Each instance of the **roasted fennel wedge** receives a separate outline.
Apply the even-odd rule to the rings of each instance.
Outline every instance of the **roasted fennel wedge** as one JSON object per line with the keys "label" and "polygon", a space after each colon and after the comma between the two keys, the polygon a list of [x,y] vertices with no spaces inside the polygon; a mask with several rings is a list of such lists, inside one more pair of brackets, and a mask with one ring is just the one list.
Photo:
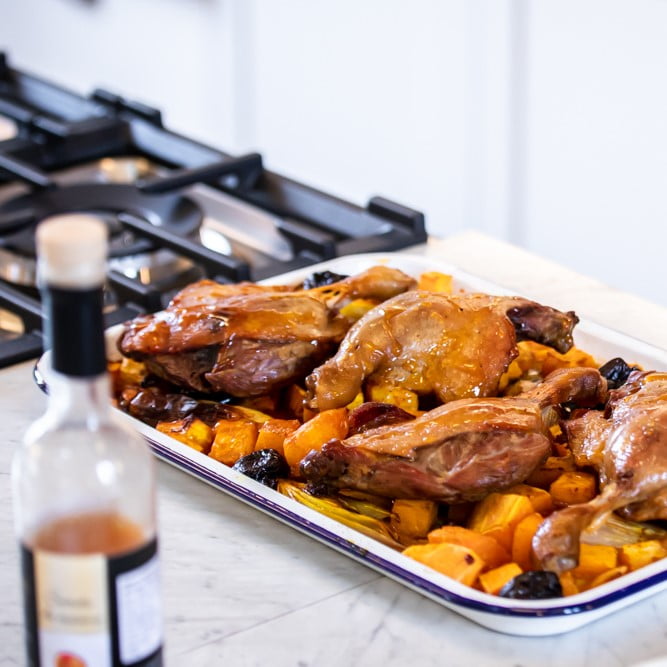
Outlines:
{"label": "roasted fennel wedge", "polygon": [[387,525],[377,518],[346,509],[338,500],[328,497],[316,497],[307,492],[303,484],[280,479],[278,483],[278,491],[284,495],[322,514],[381,542],[387,546],[401,551],[403,546],[393,538]]}

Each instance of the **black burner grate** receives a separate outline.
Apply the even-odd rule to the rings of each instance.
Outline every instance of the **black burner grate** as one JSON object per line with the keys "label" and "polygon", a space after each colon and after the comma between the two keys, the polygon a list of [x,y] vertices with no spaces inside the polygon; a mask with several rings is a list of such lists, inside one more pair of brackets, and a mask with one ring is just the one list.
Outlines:
{"label": "black burner grate", "polygon": [[[426,240],[424,214],[381,197],[372,198],[365,207],[357,206],[265,169],[260,154],[235,157],[163,128],[160,111],[100,89],[87,98],[9,66],[6,56],[0,53],[0,114],[17,124],[17,135],[0,143],[0,185],[18,183],[30,191],[0,200],[0,249],[34,256],[32,232],[37,221],[49,215],[72,211],[91,211],[113,222],[115,232],[131,231],[130,253],[166,248],[192,260],[203,274],[221,281],[259,280],[341,255],[400,249]],[[260,262],[249,261],[246,255],[223,255],[205,247],[192,237],[204,212],[183,190],[194,184],[202,184],[275,216],[276,231],[292,249],[290,259],[265,258]],[[57,184],[52,173],[96,159],[128,155],[144,158],[162,167],[161,173],[133,184],[89,183]],[[0,282],[0,305],[22,317],[26,333],[20,338],[0,343],[0,367],[39,353],[39,300]],[[166,297],[155,288],[113,272],[108,280],[120,305],[110,318],[114,320],[161,307]],[[7,343],[12,343],[12,354],[4,355]],[[27,342],[21,353],[21,339]]]}

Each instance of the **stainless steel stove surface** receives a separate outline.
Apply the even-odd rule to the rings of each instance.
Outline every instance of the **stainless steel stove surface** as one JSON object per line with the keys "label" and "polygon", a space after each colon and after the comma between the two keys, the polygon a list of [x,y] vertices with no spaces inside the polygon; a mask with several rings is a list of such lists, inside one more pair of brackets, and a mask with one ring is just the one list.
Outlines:
{"label": "stainless steel stove surface", "polygon": [[40,304],[36,283],[34,228],[44,217],[71,212],[89,212],[107,221],[111,240],[108,282],[108,325],[164,306],[178,289],[204,276],[224,282],[258,280],[345,254],[393,250],[425,241],[426,235],[423,214],[381,197],[374,197],[362,208],[264,169],[259,153],[235,157],[167,130],[163,125],[159,111],[99,89],[86,98],[8,66],[7,57],[0,53],[0,367],[38,355],[42,348]]}
{"label": "stainless steel stove surface", "polygon": [[3,116],[0,116],[0,141],[4,141],[12,138],[16,136],[18,129],[15,123],[11,120]]}
{"label": "stainless steel stove surface", "polygon": [[[277,218],[261,209],[251,206],[209,186],[196,184],[183,189],[179,197],[195,204],[196,220],[191,232],[183,236],[222,255],[239,257],[255,267],[264,267],[276,261],[291,261],[295,257],[289,242],[277,230]],[[200,271],[192,271],[196,264],[172,251],[157,248],[147,252],[133,252],[137,242],[137,235],[123,226],[116,212],[92,208],[90,212],[105,219],[110,229],[111,252],[110,268],[142,283],[159,285],[165,291],[204,274]],[[62,186],[85,184],[134,184],[146,178],[168,175],[170,171],[142,157],[122,156],[105,158],[50,174],[51,181]],[[34,247],[31,234],[27,245],[6,243],[7,247],[0,247],[0,278],[14,284],[34,286],[36,284]],[[11,183],[0,187],[0,213],[16,200],[30,197],[30,187],[24,184]],[[157,218],[153,223],[159,226],[164,222]]]}

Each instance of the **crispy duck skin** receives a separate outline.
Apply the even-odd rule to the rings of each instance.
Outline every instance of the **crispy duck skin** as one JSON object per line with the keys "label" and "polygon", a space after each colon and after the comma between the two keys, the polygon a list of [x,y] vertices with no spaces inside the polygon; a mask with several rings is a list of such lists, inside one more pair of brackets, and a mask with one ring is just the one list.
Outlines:
{"label": "crispy duck skin", "polygon": [[385,301],[380,308],[373,308],[351,328],[343,340],[335,356],[313,371],[306,381],[310,407],[319,410],[341,407],[349,403],[366,383],[378,385],[397,385],[421,395],[433,394],[443,403],[462,398],[483,397],[496,395],[500,378],[517,354],[516,341],[529,338],[565,351],[572,347],[572,330],[578,319],[574,313],[564,313],[518,297],[493,297],[485,295],[468,295],[456,297],[421,291],[411,291]]}
{"label": "crispy duck skin", "polygon": [[222,285],[206,280],[191,285],[177,294],[166,309],[154,314],[138,317],[127,323],[118,343],[121,354],[143,362],[153,374],[181,387],[206,393],[223,392],[237,397],[258,396],[302,378],[333,351],[349,327],[349,322],[337,312],[343,304],[355,298],[386,298],[415,287],[415,280],[398,270],[379,266],[333,284],[309,290],[294,291],[284,286],[260,286],[247,283]]}
{"label": "crispy duck skin", "polygon": [[634,371],[623,386],[611,392],[605,413],[590,412],[568,424],[567,432],[578,465],[589,465],[599,470],[602,492],[589,503],[569,507],[556,512],[546,519],[538,530],[533,541],[533,550],[544,568],[561,572],[577,566],[582,531],[588,528],[594,529],[614,510],[632,520],[667,519],[667,373]]}
{"label": "crispy duck skin", "polygon": [[405,423],[372,429],[341,441],[333,440],[325,444],[320,451],[311,451],[301,462],[301,473],[314,489],[350,488],[392,498],[430,499],[450,503],[479,500],[490,492],[507,488],[524,480],[550,452],[551,443],[543,414],[551,406],[563,402],[573,402],[583,406],[596,405],[606,397],[606,382],[594,368],[573,368],[555,371],[538,387],[515,398],[462,399],[448,403]]}

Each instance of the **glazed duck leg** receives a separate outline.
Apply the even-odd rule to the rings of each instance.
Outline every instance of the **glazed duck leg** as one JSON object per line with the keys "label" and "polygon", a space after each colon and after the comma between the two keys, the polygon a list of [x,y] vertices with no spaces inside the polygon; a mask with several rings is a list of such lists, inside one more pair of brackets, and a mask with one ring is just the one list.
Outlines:
{"label": "glazed duck leg", "polygon": [[544,568],[559,572],[577,566],[581,533],[588,527],[593,528],[605,519],[610,512],[617,511],[628,518],[636,520],[667,519],[667,373],[647,373],[634,371],[620,389],[610,392],[610,399],[605,414],[591,412],[567,426],[571,446],[578,464],[595,466],[599,471],[602,488],[601,494],[588,503],[569,507],[554,513],[543,522],[533,541],[533,550]]}
{"label": "glazed duck leg", "polygon": [[300,295],[316,299],[332,309],[340,306],[347,301],[358,298],[375,299],[382,301],[415,287],[417,282],[411,277],[399,270],[379,265],[367,270],[327,285],[304,290],[296,290],[290,285],[264,285],[248,282],[229,284],[217,283],[211,280],[201,280],[186,287],[174,296],[168,307],[169,309],[179,308],[216,311],[227,298],[253,294],[288,293],[293,296]]}
{"label": "glazed duck leg", "polygon": [[595,369],[574,368],[555,371],[537,388],[513,398],[460,399],[441,406],[411,421],[395,425],[376,428],[340,441],[333,440],[325,444],[320,451],[312,451],[302,460],[301,473],[315,489],[350,488],[392,498],[430,499],[450,503],[478,500],[493,491],[509,487],[524,480],[548,454],[551,444],[544,415],[550,406],[571,401],[581,405],[596,405],[606,397],[606,382]]}
{"label": "glazed duck leg", "polygon": [[118,344],[124,355],[144,362],[152,373],[180,387],[207,393],[222,392],[239,397],[261,395],[302,378],[335,349],[349,327],[349,321],[337,312],[346,301],[358,298],[384,299],[415,287],[415,280],[398,270],[379,266],[334,284],[310,290],[290,291],[286,286],[268,287],[249,284],[221,285],[208,280],[195,283],[177,294],[166,309],[157,313],[139,317],[127,323]]}
{"label": "glazed duck leg", "polygon": [[578,320],[573,313],[563,313],[519,297],[493,297],[478,295],[456,297],[420,291],[411,291],[385,301],[380,308],[373,308],[348,331],[335,356],[319,367],[307,379],[310,407],[319,410],[341,407],[352,401],[365,384],[399,386],[422,395],[434,394],[442,403],[458,399],[496,395],[499,379],[517,354],[516,341],[528,338],[550,345],[561,351],[567,351],[572,345],[571,331]]}

